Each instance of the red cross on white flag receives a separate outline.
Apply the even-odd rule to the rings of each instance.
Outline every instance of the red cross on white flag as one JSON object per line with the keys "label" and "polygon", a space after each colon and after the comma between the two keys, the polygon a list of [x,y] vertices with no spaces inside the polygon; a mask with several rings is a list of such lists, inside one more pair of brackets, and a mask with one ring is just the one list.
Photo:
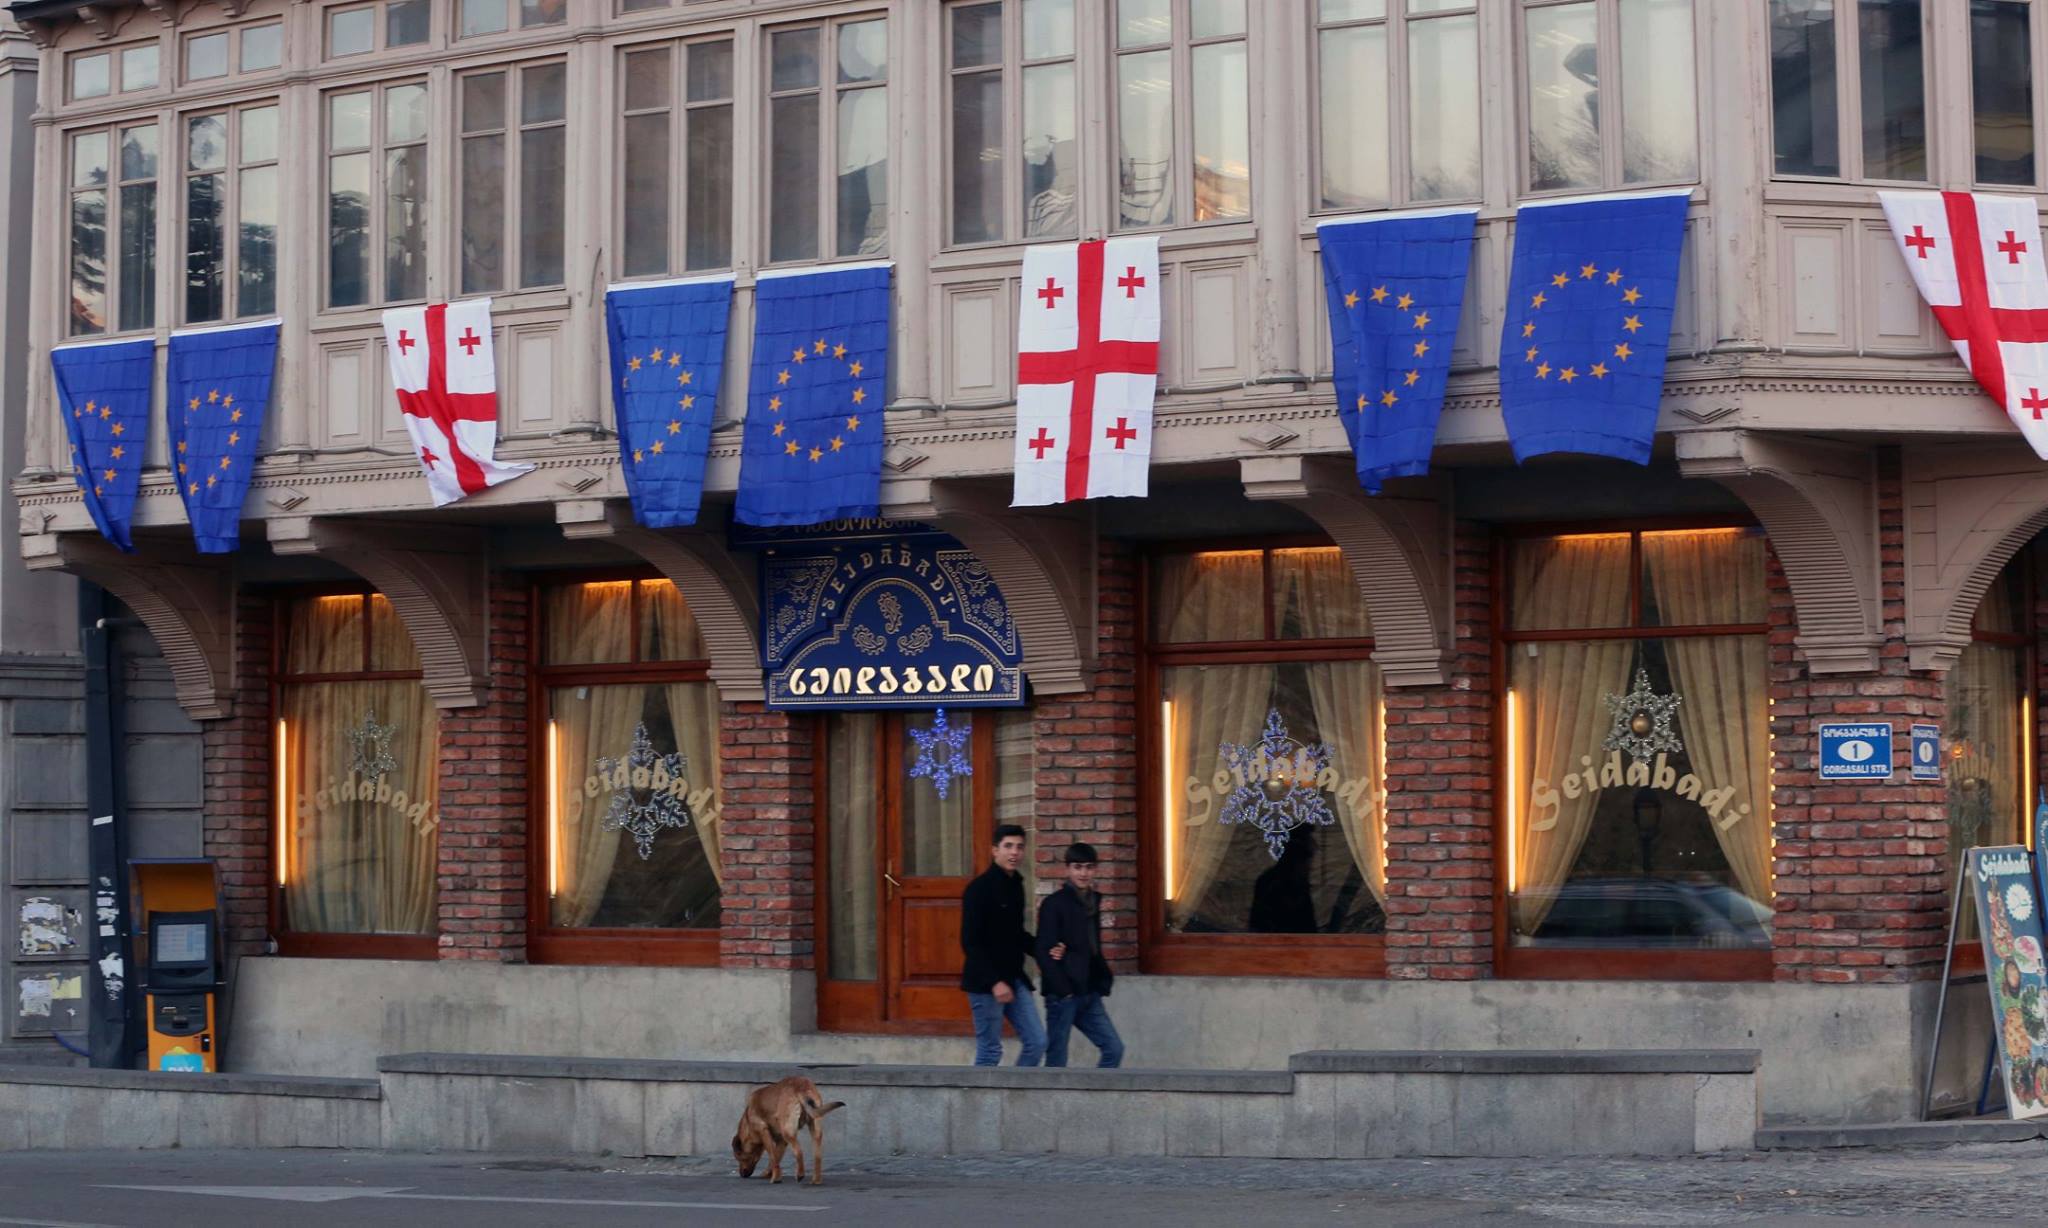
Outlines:
{"label": "red cross on white flag", "polygon": [[534,466],[496,461],[494,456],[498,418],[489,298],[386,311],[383,315],[390,369],[404,419],[437,508],[531,471]]}
{"label": "red cross on white flag", "polygon": [[2031,197],[1953,192],[1908,191],[1877,193],[1901,252],[1925,301],[1982,389],[2003,407],[2039,456],[2048,457],[2048,308],[2048,273],[2044,267],[2037,201]]}
{"label": "red cross on white flag", "polygon": [[1146,236],[1027,248],[1023,261],[1019,334],[1018,415],[1013,506],[1037,506],[1104,496],[1144,496],[1147,492],[1160,338],[1158,238]]}

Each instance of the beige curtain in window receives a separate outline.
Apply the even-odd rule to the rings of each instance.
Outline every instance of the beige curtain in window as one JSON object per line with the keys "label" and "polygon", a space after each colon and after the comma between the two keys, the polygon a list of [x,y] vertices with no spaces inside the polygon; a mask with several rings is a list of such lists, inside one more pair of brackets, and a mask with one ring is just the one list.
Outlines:
{"label": "beige curtain in window", "polygon": [[692,794],[707,787],[712,790],[710,804],[691,806],[692,822],[714,875],[722,886],[723,870],[718,837],[723,794],[719,736],[720,701],[715,685],[707,682],[675,683],[665,687],[667,703],[679,750],[685,759],[687,776]]}
{"label": "beige curtain in window", "polygon": [[364,670],[362,619],[364,615],[364,598],[360,593],[306,598],[291,602],[287,609],[285,672],[294,675],[352,673]]}
{"label": "beige curtain in window", "polygon": [[880,714],[869,712],[832,713],[827,719],[827,812],[825,825],[828,844],[828,978],[843,981],[873,981],[879,974],[878,932],[880,867],[877,863],[876,801],[878,790]]}
{"label": "beige curtain in window", "polygon": [[[1348,848],[1375,901],[1384,902],[1386,876],[1383,760],[1381,743],[1383,694],[1379,668],[1369,662],[1333,662],[1310,666],[1306,672],[1320,739],[1332,748],[1338,773],[1348,781],[1362,776],[1368,783],[1364,791],[1341,790],[1334,799],[1334,808]],[[1300,610],[1304,635],[1309,638],[1356,637],[1370,634],[1355,580],[1340,551],[1334,548],[1324,551],[1288,551],[1288,566],[1278,571],[1282,607]]]}
{"label": "beige curtain in window", "polygon": [[[1682,696],[1676,723],[1696,774],[1710,790],[1735,785],[1737,793],[1712,826],[1743,893],[1768,908],[1773,901],[1768,719],[1769,645],[1765,636],[1675,637],[1664,642],[1674,690]],[[1726,530],[1645,534],[1642,544],[1645,569],[1664,623],[1675,626],[1723,625],[1755,621],[1768,608],[1758,542]],[[1747,803],[1750,813],[1738,817],[1734,807]]]}
{"label": "beige curtain in window", "polygon": [[[2022,655],[2018,647],[1981,642],[1970,643],[1945,678],[1947,713],[1945,777],[1946,781],[1950,887],[1965,850],[1971,847],[2022,842],[2024,833],[2020,758],[2023,753],[2020,701]],[[1962,937],[1976,934],[1973,910],[1964,909]]]}
{"label": "beige curtain in window", "polygon": [[[1599,791],[1567,799],[1560,790],[1555,816],[1532,814],[1534,780],[1541,779],[1556,790],[1565,774],[1581,770],[1580,756],[1598,757],[1611,719],[1604,697],[1625,691],[1635,645],[1630,641],[1521,643],[1511,647],[1510,674],[1528,753],[1519,778],[1507,784],[1518,793],[1515,840],[1518,891],[1510,902],[1515,933],[1532,935],[1550,910],[1591,829]],[[1515,551],[1513,620],[1517,628],[1594,628],[1620,626],[1628,620],[1630,547],[1626,534],[1560,538],[1522,544]]]}
{"label": "beige curtain in window", "polygon": [[[560,746],[559,845],[548,850],[558,876],[558,890],[552,905],[552,924],[571,928],[589,925],[602,904],[618,853],[622,832],[604,827],[611,791],[601,787],[594,799],[586,795],[584,781],[598,772],[598,759],[622,760],[631,750],[635,729],[642,717],[645,691],[640,685],[565,687],[556,692],[552,713]],[[582,663],[629,660],[631,653],[630,585],[615,583],[571,586],[551,590],[548,598],[546,655],[551,662]]]}

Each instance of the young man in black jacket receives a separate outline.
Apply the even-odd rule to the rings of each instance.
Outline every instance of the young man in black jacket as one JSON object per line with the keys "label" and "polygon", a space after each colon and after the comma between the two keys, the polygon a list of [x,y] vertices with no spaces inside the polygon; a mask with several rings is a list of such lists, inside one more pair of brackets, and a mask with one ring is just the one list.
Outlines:
{"label": "young man in black jacket", "polygon": [[1100,1068],[1116,1068],[1121,1062],[1125,1049],[1104,1004],[1115,978],[1102,952],[1099,895],[1093,890],[1099,860],[1095,848],[1084,842],[1073,843],[1064,855],[1068,882],[1043,900],[1038,913],[1037,958],[1045,984],[1047,1031],[1045,1066],[1065,1068],[1071,1031],[1077,1028],[1100,1051]]}
{"label": "young man in black jacket", "polygon": [[961,943],[965,959],[960,984],[969,997],[976,1034],[975,1066],[998,1066],[1002,1059],[1002,1025],[1006,1017],[1021,1039],[1018,1066],[1038,1066],[1044,1053],[1045,1035],[1033,993],[1034,986],[1024,971],[1024,956],[1032,950],[1033,938],[1024,928],[1025,912],[1023,881],[1019,871],[1027,844],[1023,827],[1005,823],[995,829],[990,868],[970,882],[963,893]]}

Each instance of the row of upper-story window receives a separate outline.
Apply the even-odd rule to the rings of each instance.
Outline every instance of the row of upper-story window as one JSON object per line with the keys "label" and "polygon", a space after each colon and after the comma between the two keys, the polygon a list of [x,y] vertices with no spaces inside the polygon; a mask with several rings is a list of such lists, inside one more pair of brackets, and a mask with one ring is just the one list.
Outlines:
{"label": "row of upper-story window", "polygon": [[[171,310],[180,324],[259,316],[277,309],[277,233],[287,181],[319,193],[325,218],[318,299],[329,310],[417,300],[428,294],[429,202],[458,218],[445,292],[465,294],[560,286],[564,281],[571,66],[543,56],[453,74],[454,184],[429,190],[435,74],[340,87],[318,94],[320,156],[282,151],[276,98],[67,129],[71,336],[156,326],[158,193],[167,190],[184,294]],[[944,243],[958,247],[1079,235],[1084,159],[1100,160],[1107,227],[1130,231],[1251,218],[1256,37],[1245,0],[1112,0],[1098,38],[1072,0],[952,0],[941,8]],[[887,254],[891,150],[903,141],[890,119],[888,18],[865,15],[766,27],[743,40],[731,26],[618,46],[606,135],[616,156],[611,271],[623,278]],[[1299,0],[1313,40],[1308,100],[1312,212],[1333,212],[1481,198],[1481,0]],[[1696,181],[1700,159],[1695,81],[1698,0],[1515,0],[1523,191],[1531,194]],[[1926,170],[1923,0],[1770,0],[1776,171],[1785,176],[1912,178]],[[2043,36],[2033,0],[1970,0],[1979,179],[2029,183],[2036,172],[2031,48]],[[459,37],[560,21],[564,6],[543,0],[471,0],[438,9],[416,0],[327,8],[321,53],[331,58],[425,42],[439,12]],[[274,19],[196,33],[183,39],[186,80],[232,63],[257,76],[281,61],[285,28]],[[70,90],[156,81],[155,42],[73,55]],[[1084,71],[1105,75],[1109,124],[1079,123]],[[760,198],[758,252],[735,253],[735,212],[742,198]],[[740,150],[739,106],[753,119],[757,152]],[[1836,74],[1837,51],[1852,48],[1858,71]],[[159,131],[169,129],[175,152],[159,166]]]}

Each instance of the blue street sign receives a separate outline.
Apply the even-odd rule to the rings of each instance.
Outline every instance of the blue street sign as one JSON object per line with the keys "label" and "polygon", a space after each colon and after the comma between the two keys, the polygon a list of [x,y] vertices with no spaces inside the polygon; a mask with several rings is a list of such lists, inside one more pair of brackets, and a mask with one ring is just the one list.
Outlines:
{"label": "blue street sign", "polygon": [[1823,780],[1886,780],[1892,776],[1893,752],[1893,725],[1888,722],[1873,723],[1823,723],[1818,726],[1819,750],[1819,778]]}
{"label": "blue street sign", "polygon": [[1911,738],[1911,778],[1920,781],[1940,781],[1943,777],[1943,766],[1940,747],[1940,729],[1938,725],[1916,723],[1910,726]]}

